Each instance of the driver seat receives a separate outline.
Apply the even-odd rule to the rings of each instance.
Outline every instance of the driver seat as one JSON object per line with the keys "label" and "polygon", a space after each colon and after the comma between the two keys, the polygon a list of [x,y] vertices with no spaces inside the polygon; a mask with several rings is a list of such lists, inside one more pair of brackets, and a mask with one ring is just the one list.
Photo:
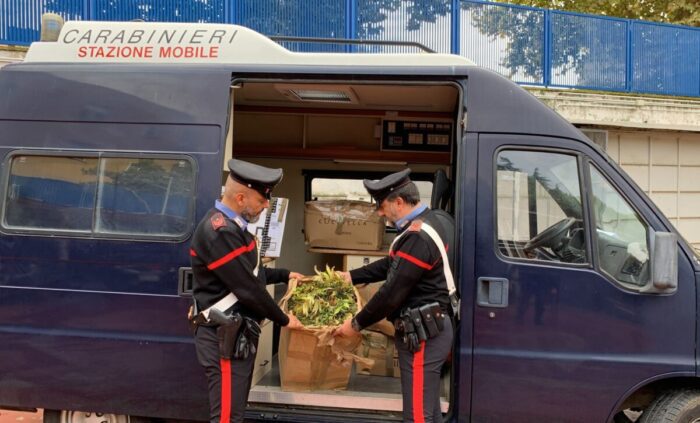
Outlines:
{"label": "driver seat", "polygon": [[436,210],[440,209],[447,211],[447,207],[452,196],[453,192],[453,186],[443,169],[439,169],[434,173],[433,185],[431,195],[431,203],[430,205],[431,209]]}

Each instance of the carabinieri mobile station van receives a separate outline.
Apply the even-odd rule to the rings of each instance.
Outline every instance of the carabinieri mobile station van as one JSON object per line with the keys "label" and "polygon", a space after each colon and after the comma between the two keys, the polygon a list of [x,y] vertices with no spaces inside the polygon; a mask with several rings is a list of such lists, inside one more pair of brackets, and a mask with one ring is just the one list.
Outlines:
{"label": "carabinieri mobile station van", "polygon": [[[598,422],[627,421],[622,410],[642,411],[641,420],[682,422],[700,420],[700,392],[697,362],[698,258],[665,217],[625,173],[577,129],[516,84],[461,57],[437,54],[360,54],[294,53],[247,28],[227,25],[93,22],[68,22],[56,42],[34,42],[23,62],[0,69],[0,270],[0,406],[45,409],[46,421],[124,421],[130,416],[207,420],[207,386],[185,317],[190,301],[188,274],[190,237],[196,224],[220,195],[226,160],[234,157],[285,170],[275,194],[289,199],[283,250],[275,265],[310,274],[314,266],[340,262],[337,253],[307,251],[302,232],[304,202],[313,198],[314,180],[375,178],[411,166],[415,180],[425,181],[433,207],[443,207],[455,217],[454,269],[461,293],[461,317],[441,394],[446,421]],[[280,389],[275,358],[261,363],[265,374],[255,382],[250,395],[250,419],[313,422],[395,421],[400,418],[401,403],[399,378],[353,379],[345,391],[285,392]],[[448,175],[431,185],[433,175]]]}

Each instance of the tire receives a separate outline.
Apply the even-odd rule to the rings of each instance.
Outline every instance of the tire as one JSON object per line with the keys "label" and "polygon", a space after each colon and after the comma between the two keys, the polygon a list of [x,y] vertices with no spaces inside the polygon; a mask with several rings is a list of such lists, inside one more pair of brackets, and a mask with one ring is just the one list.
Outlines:
{"label": "tire", "polygon": [[43,419],[43,423],[130,423],[131,418],[127,415],[108,414],[90,412],[86,412],[63,410],[44,410]]}
{"label": "tire", "polygon": [[700,389],[689,389],[684,389],[669,391],[664,393],[654,400],[650,406],[643,412],[639,421],[641,423],[700,423]]}

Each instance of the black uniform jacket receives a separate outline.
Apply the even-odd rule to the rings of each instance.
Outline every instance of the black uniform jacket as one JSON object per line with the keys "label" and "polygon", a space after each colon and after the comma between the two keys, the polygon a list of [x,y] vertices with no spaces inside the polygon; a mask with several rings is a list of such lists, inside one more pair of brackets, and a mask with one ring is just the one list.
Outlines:
{"label": "black uniform jacket", "polygon": [[239,299],[233,310],[259,321],[265,317],[282,326],[286,326],[289,320],[287,316],[278,306],[265,288],[266,283],[288,282],[289,271],[285,269],[270,269],[260,266],[258,276],[253,273],[258,261],[258,253],[255,237],[235,222],[224,215],[220,210],[213,207],[197,227],[194,234],[190,251],[192,268],[194,276],[193,295],[200,310],[207,309],[231,292]]}
{"label": "black uniform jacket", "polygon": [[[410,222],[399,240],[394,243],[389,256],[351,272],[353,284],[358,284],[386,280],[384,284],[361,311],[356,315],[356,320],[361,327],[366,327],[386,317],[392,320],[398,317],[401,311],[407,307],[411,308],[437,301],[446,312],[450,310],[448,291],[440,251],[428,234],[420,230],[420,223],[425,222],[434,228],[444,242],[448,239],[446,231],[454,228],[445,228],[434,215],[432,210],[427,209]],[[447,251],[452,246],[446,245]]]}

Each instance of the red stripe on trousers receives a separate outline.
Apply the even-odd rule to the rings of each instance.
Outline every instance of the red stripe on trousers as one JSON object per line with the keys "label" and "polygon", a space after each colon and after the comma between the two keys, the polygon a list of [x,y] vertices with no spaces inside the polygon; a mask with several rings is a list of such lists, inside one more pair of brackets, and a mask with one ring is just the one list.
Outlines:
{"label": "red stripe on trousers", "polygon": [[405,253],[401,251],[396,252],[396,253],[399,257],[403,258],[416,265],[422,268],[429,270],[431,270],[433,266],[429,264],[422,261],[415,257]]}
{"label": "red stripe on trousers", "polygon": [[232,260],[243,253],[252,251],[255,247],[255,241],[253,240],[248,246],[244,246],[240,247],[208,265],[207,268],[213,270]]}
{"label": "red stripe on trousers", "polygon": [[231,407],[231,364],[230,360],[221,358],[220,360],[221,378],[221,400],[220,419],[220,423],[229,423],[230,419]]}
{"label": "red stripe on trousers", "polygon": [[425,423],[423,397],[424,399],[424,363],[425,341],[421,341],[421,348],[413,355],[413,388],[412,393],[413,401],[413,419],[415,423]]}

